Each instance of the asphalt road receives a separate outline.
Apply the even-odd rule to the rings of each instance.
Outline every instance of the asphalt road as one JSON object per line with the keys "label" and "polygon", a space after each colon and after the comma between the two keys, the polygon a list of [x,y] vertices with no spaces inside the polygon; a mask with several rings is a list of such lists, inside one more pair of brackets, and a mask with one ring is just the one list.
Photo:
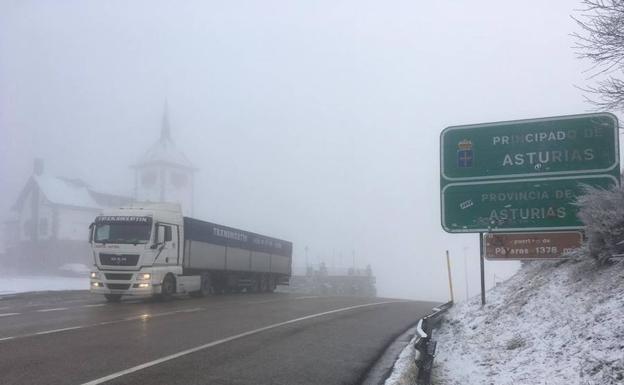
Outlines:
{"label": "asphalt road", "polygon": [[376,298],[334,297],[319,297],[289,294],[247,294],[212,296],[201,299],[180,298],[166,303],[144,300],[125,301],[119,304],[109,304],[102,298],[83,291],[29,294],[0,298],[0,384],[237,384],[359,384],[369,369],[393,340],[431,310],[433,303]]}

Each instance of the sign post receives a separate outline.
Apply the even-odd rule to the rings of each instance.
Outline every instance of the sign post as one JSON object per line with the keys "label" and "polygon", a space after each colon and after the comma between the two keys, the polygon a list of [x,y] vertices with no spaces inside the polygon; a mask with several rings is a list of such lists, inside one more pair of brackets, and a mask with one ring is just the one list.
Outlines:
{"label": "sign post", "polygon": [[485,293],[485,271],[484,262],[483,237],[483,233],[479,233],[480,253],[480,275],[481,283],[480,281],[481,287],[481,302],[482,306],[484,306],[486,302]]}

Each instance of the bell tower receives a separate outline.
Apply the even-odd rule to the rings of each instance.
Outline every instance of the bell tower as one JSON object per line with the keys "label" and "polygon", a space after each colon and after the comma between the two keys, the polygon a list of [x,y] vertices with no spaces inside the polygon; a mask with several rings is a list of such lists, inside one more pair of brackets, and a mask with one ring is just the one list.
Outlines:
{"label": "bell tower", "polygon": [[184,154],[176,146],[172,139],[167,101],[165,101],[160,133],[160,137],[143,155],[133,167],[135,171],[135,182],[134,197],[136,201],[163,202],[180,203],[184,215],[192,215],[193,211],[194,187],[194,173],[196,169]]}

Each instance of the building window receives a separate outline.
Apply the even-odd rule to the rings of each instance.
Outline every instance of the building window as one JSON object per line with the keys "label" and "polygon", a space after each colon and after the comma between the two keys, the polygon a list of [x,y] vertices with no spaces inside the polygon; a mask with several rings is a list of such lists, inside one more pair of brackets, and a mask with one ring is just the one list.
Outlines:
{"label": "building window", "polygon": [[141,182],[144,187],[149,187],[153,186],[156,182],[157,177],[156,173],[147,171],[149,172],[143,172],[141,176]]}
{"label": "building window", "polygon": [[187,183],[188,178],[186,174],[178,172],[172,172],[171,175],[171,182],[175,187],[179,188],[184,187]]}

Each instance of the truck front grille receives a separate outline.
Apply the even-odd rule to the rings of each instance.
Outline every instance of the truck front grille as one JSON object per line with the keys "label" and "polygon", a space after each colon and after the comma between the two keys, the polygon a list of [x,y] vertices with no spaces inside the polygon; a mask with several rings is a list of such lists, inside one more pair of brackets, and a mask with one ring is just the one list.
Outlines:
{"label": "truck front grille", "polygon": [[125,266],[136,266],[138,262],[139,258],[139,254],[110,254],[100,253],[99,258],[100,256],[100,262],[102,265]]}
{"label": "truck front grille", "polygon": [[108,283],[107,286],[109,289],[116,290],[125,290],[129,289],[130,285],[131,284],[118,284]]}
{"label": "truck front grille", "polygon": [[105,273],[105,275],[106,279],[111,280],[128,280],[132,279],[132,274],[118,273]]}

